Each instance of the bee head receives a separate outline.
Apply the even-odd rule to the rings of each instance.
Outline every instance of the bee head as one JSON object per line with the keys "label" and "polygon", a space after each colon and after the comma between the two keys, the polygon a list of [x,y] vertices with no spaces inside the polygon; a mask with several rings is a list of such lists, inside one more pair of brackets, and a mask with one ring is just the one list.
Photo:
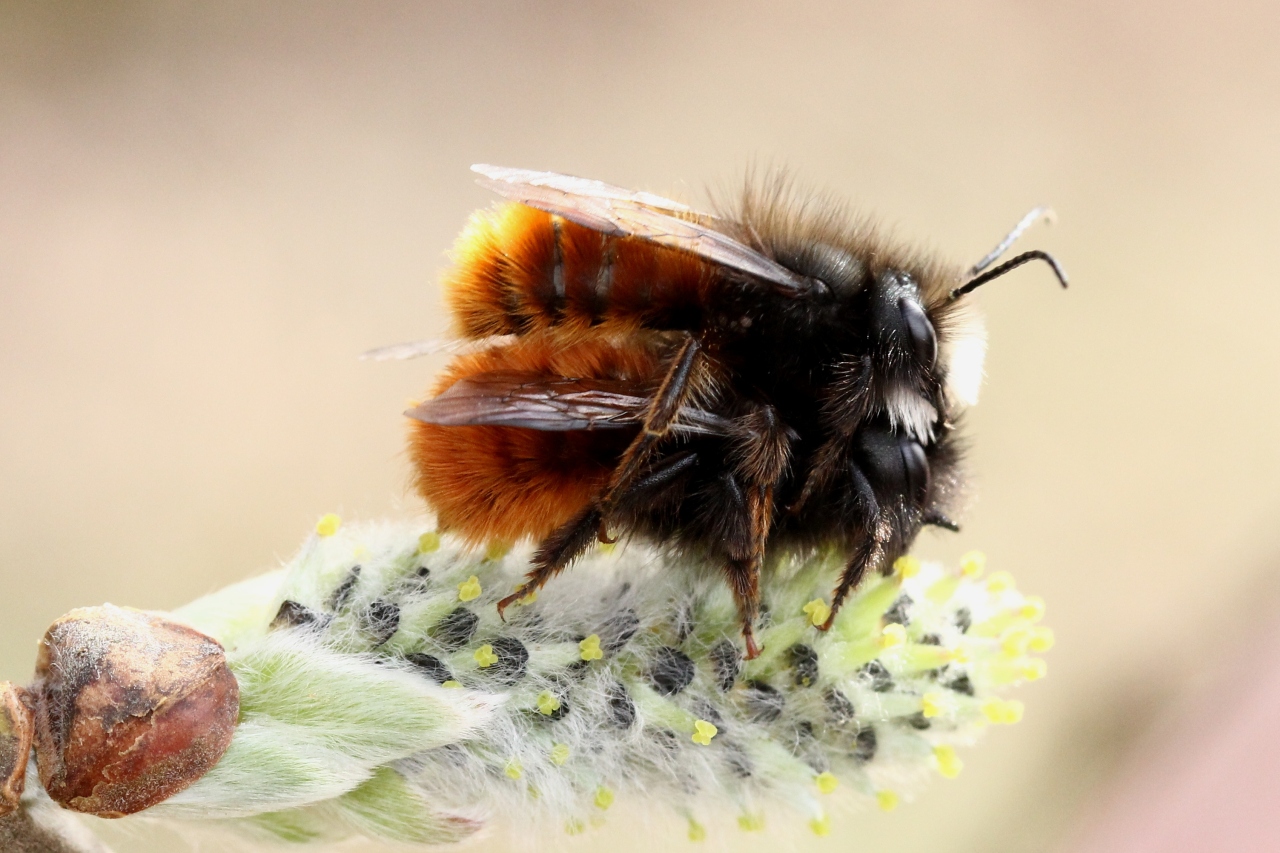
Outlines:
{"label": "bee head", "polygon": [[920,290],[914,279],[908,273],[890,268],[879,275],[872,309],[875,338],[886,343],[899,355],[896,361],[903,362],[903,355],[917,369],[929,372],[933,370],[937,360],[938,342],[935,330],[922,305]]}

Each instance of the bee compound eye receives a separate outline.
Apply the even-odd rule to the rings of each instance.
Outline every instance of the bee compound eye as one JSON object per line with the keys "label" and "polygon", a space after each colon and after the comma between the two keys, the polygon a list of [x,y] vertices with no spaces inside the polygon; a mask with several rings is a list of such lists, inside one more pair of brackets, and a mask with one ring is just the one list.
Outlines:
{"label": "bee compound eye", "polygon": [[923,501],[927,494],[930,474],[928,459],[922,445],[913,439],[902,436],[899,440],[899,446],[908,494],[918,503]]}
{"label": "bee compound eye", "polygon": [[918,362],[923,366],[931,369],[935,365],[937,354],[937,337],[932,324],[918,301],[910,296],[899,297],[898,305],[910,339],[912,350]]}

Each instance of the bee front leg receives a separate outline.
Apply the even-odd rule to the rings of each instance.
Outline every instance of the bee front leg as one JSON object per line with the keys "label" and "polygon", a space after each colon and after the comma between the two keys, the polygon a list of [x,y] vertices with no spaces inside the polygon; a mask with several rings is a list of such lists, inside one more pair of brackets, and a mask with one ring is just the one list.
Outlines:
{"label": "bee front leg", "polygon": [[849,469],[862,513],[861,526],[863,533],[852,556],[849,560],[833,593],[830,615],[820,627],[824,632],[830,629],[839,610],[850,592],[857,586],[868,570],[882,556],[883,544],[881,509],[869,480],[856,464],[850,462]]}

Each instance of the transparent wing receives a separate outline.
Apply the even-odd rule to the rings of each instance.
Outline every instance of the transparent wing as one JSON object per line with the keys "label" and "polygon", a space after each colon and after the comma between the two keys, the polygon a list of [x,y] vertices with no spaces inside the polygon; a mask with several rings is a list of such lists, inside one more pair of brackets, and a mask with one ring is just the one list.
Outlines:
{"label": "transparent wing", "polygon": [[516,336],[512,335],[492,335],[477,339],[430,339],[391,345],[368,350],[360,355],[360,360],[377,361],[404,360],[445,352],[457,354],[472,351],[486,347],[508,343]]}
{"label": "transparent wing", "polygon": [[[642,423],[650,398],[638,393],[634,383],[592,379],[574,379],[511,371],[480,373],[460,380],[439,395],[406,412],[407,416],[428,423],[447,426],[494,425],[549,431],[564,431],[623,428]],[[681,412],[676,429],[684,433],[725,434],[730,423],[725,419],[701,410],[687,408]]]}
{"label": "transparent wing", "polygon": [[476,164],[471,169],[483,176],[476,182],[504,197],[557,215],[602,233],[639,238],[686,251],[768,282],[784,292],[795,296],[813,289],[813,282],[714,228],[716,217],[698,213],[684,205],[646,192],[628,190],[601,182],[553,173]]}

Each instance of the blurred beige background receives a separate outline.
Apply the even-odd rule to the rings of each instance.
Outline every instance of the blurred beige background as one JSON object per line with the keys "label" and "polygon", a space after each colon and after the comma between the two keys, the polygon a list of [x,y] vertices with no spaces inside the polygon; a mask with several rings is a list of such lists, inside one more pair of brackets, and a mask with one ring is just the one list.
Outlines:
{"label": "blurred beige background", "polygon": [[[164,609],[276,564],[327,510],[355,519],[416,512],[401,450],[403,403],[425,388],[440,359],[377,365],[355,360],[368,347],[438,335],[444,327],[435,277],[466,215],[489,201],[466,167],[481,162],[560,170],[700,201],[705,186],[734,180],[750,162],[777,163],[881,216],[904,234],[964,262],[982,255],[1033,203],[1053,203],[1060,221],[1024,241],[1056,253],[1073,277],[1066,295],[1035,267],[985,289],[991,345],[984,399],[969,421],[978,496],[960,536],[922,536],[922,553],[947,557],[976,546],[1046,600],[1058,640],[1047,680],[1021,691],[1029,712],[1020,726],[992,731],[956,782],[939,780],[911,807],[846,819],[836,838],[785,837],[795,848],[915,851],[1049,851],[1106,795],[1108,778],[1132,744],[1168,720],[1277,607],[1280,536],[1280,365],[1275,346],[1280,299],[1280,6],[1258,1],[1208,11],[1193,3],[447,4],[441,3],[0,3],[0,678],[27,679],[43,627],[67,608],[105,601]],[[626,817],[571,844],[576,849],[646,850]],[[778,839],[747,835],[724,842],[742,850],[777,849]],[[173,849],[161,833],[128,849]],[[685,844],[677,829],[640,839]]]}

